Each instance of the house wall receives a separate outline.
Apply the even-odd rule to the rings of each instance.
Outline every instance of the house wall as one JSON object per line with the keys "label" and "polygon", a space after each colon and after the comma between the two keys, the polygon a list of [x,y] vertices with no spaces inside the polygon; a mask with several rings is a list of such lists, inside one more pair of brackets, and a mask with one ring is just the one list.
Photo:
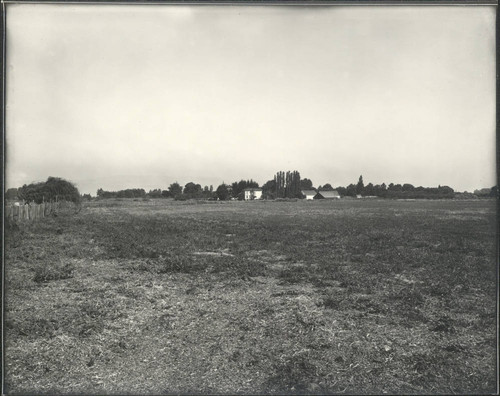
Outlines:
{"label": "house wall", "polygon": [[260,199],[262,195],[262,191],[258,190],[254,190],[256,191],[245,191],[245,200],[251,200],[252,198],[252,192],[253,194],[254,199]]}

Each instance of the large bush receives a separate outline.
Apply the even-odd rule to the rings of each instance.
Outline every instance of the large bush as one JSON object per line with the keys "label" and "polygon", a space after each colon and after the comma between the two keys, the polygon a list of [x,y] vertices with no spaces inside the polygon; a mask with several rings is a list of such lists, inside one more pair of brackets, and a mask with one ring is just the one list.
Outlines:
{"label": "large bush", "polygon": [[41,182],[24,185],[18,189],[18,197],[28,202],[33,201],[37,203],[41,203],[44,201],[61,201],[63,200],[77,203],[80,202],[80,194],[77,188],[70,182],[58,177],[49,177],[46,182]]}

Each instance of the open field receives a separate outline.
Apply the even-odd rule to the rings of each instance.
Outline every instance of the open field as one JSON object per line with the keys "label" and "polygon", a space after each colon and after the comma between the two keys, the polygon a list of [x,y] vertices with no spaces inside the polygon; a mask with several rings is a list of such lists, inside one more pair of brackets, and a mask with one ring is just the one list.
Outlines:
{"label": "open field", "polygon": [[5,382],[9,393],[284,393],[496,393],[496,201],[424,201],[204,202],[111,200],[87,203],[78,214],[63,211],[42,221],[20,225],[6,231]]}

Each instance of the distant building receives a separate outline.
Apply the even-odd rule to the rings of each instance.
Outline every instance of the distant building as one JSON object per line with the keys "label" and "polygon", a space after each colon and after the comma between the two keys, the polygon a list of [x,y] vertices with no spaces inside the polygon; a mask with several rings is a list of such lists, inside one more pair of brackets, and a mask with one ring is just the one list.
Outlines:
{"label": "distant building", "polygon": [[330,191],[319,191],[314,197],[314,199],[340,199],[340,196],[337,190],[332,190]]}
{"label": "distant building", "polygon": [[305,197],[306,200],[313,200],[317,192],[314,190],[302,190],[301,192]]}
{"label": "distant building", "polygon": [[244,198],[245,200],[249,200],[260,199],[262,195],[262,189],[260,188],[247,188],[245,189],[244,190]]}

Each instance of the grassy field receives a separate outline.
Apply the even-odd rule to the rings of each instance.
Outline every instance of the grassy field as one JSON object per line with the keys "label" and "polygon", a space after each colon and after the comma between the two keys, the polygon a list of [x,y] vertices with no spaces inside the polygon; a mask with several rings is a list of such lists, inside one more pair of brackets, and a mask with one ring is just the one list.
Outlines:
{"label": "grassy field", "polygon": [[5,381],[7,393],[121,393],[253,393],[406,393],[496,393],[496,201],[398,201],[368,200],[296,202],[176,202],[169,200],[109,200],[87,203],[78,214],[62,210],[55,217],[5,230]]}

